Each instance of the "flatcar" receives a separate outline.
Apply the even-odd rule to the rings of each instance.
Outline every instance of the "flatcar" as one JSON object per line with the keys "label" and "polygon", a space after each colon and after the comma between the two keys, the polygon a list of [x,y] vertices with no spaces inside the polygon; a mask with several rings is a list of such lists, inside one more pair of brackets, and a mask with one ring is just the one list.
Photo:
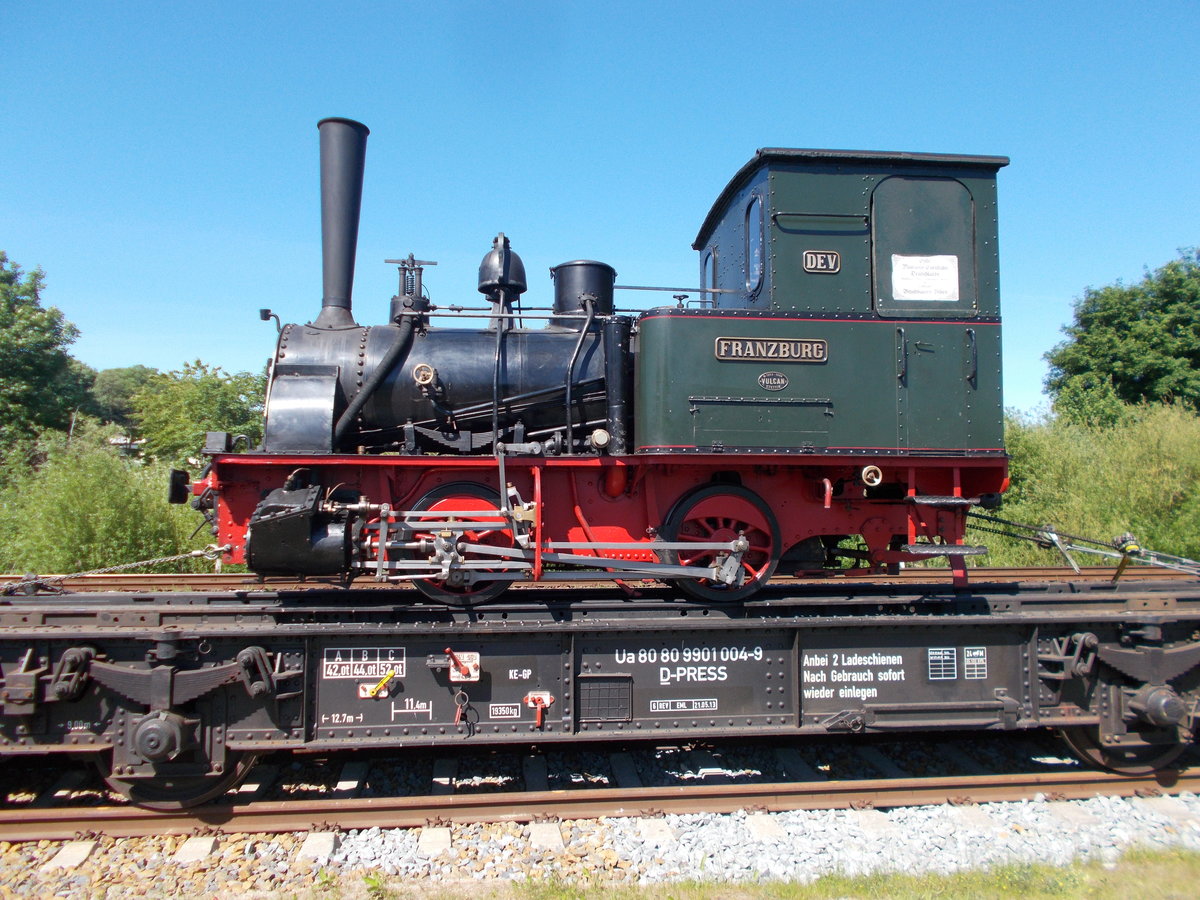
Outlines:
{"label": "flatcar", "polygon": [[[458,606],[494,601],[510,584],[603,578],[667,580],[692,597],[712,602],[745,600],[779,572],[826,572],[847,565],[876,569],[945,556],[963,579],[965,556],[986,551],[963,543],[966,510],[993,503],[1007,485],[1002,429],[996,182],[1004,157],[776,149],[760,149],[720,194],[696,237],[701,285],[670,304],[630,315],[615,307],[616,271],[606,263],[581,258],[553,267],[553,306],[525,307],[525,267],[505,235],[497,236],[479,268],[480,307],[430,302],[422,260],[397,260],[401,282],[381,325],[359,326],[350,305],[368,129],[347,119],[320,122],[324,297],[312,323],[282,325],[270,370],[263,444],[252,453],[231,453],[232,436],[209,434],[210,467],[197,483],[177,472],[172,498],[205,509],[226,559],[260,574],[336,575],[412,584],[428,598]],[[486,316],[483,327],[464,327],[462,316]]]}

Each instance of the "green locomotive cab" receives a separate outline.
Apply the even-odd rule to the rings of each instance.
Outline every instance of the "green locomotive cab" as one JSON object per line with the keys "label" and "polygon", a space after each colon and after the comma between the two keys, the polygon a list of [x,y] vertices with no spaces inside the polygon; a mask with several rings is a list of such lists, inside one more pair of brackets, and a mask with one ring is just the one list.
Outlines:
{"label": "green locomotive cab", "polygon": [[703,298],[696,307],[652,309],[640,320],[635,432],[638,452],[778,452],[924,456],[1003,455],[996,195],[996,172],[1009,161],[1004,157],[777,149],[763,149],[739,171],[717,199],[692,246],[700,252]]}

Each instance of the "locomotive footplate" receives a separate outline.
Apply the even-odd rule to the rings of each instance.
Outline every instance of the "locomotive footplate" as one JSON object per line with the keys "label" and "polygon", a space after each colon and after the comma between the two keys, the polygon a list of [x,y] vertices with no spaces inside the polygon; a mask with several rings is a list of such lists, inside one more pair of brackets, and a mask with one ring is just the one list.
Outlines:
{"label": "locomotive footplate", "polygon": [[1193,741],[1200,724],[1200,586],[1193,582],[1121,585],[992,586],[970,590],[856,585],[769,589],[749,604],[708,605],[670,593],[634,600],[580,592],[522,591],[522,602],[455,609],[416,602],[414,592],[327,591],[222,595],[84,595],[12,599],[0,604],[0,754],[91,753],[114,785],[143,802],[159,784],[177,787],[172,804],[227,787],[264,751],[629,739],[671,739],[943,729],[1061,729],[1072,747],[1092,763],[1128,772],[1167,764]]}

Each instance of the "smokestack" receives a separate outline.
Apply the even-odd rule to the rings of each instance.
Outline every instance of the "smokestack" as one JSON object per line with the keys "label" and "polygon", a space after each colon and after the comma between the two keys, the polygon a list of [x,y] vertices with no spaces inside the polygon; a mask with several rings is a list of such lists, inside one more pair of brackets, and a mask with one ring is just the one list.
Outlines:
{"label": "smokestack", "polygon": [[359,122],[343,118],[325,118],[318,123],[320,139],[321,206],[323,265],[323,290],[322,309],[314,324],[320,327],[334,328],[355,326],[351,308],[351,302],[368,128]]}

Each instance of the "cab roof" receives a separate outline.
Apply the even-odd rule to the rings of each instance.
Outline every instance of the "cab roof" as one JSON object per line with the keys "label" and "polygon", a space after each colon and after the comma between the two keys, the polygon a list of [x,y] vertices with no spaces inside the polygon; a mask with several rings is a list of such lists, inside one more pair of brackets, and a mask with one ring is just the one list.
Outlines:
{"label": "cab roof", "polygon": [[972,155],[886,151],[866,151],[790,148],[759,148],[751,159],[736,173],[717,198],[705,219],[692,246],[694,250],[701,250],[735,194],[744,186],[759,169],[776,164],[816,162],[828,162],[836,164],[858,164],[924,167],[980,169],[993,172],[1009,164],[1009,158],[1002,156]]}

